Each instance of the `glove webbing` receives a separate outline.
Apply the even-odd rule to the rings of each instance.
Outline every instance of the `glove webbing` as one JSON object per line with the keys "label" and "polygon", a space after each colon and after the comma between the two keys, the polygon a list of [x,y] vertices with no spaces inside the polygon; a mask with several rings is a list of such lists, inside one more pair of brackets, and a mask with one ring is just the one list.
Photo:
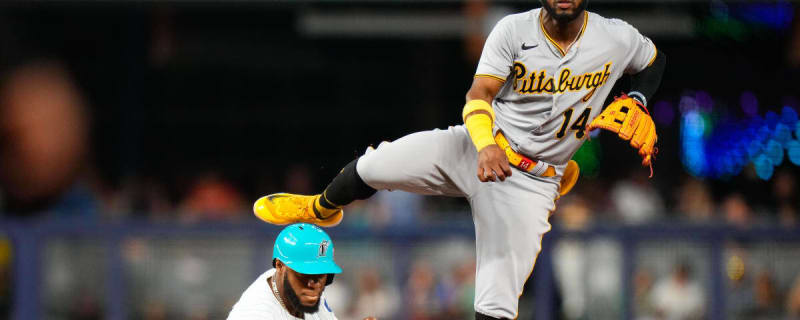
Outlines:
{"label": "glove webbing", "polygon": [[[653,152],[650,156],[651,158],[649,162],[649,164],[650,174],[648,178],[652,178],[654,174],[653,163],[655,159],[655,156],[658,152],[658,147],[654,146],[653,147]],[[646,105],[637,99],[633,99],[640,102],[639,106],[644,110],[646,114],[652,118]],[[623,94],[623,97],[627,96]]]}

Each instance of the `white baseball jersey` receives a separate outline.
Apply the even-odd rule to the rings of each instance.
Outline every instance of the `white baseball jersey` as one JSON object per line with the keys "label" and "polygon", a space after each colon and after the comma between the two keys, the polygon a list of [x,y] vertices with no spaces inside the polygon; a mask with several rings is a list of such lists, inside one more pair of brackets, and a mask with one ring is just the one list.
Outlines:
{"label": "white baseball jersey", "polygon": [[594,13],[585,12],[584,25],[576,42],[566,49],[560,47],[549,36],[540,22],[541,8],[507,16],[498,23],[488,37],[476,73],[476,77],[491,77],[505,82],[492,103],[496,116],[495,127],[503,131],[516,150],[530,157],[556,165],[566,163],[586,139],[583,130],[601,111],[605,100],[616,81],[625,73],[637,73],[652,63],[656,55],[656,49],[652,41],[638,32],[634,27],[619,19],[608,19]]}
{"label": "white baseball jersey", "polygon": [[[271,288],[268,284],[268,279],[275,274],[276,270],[274,268],[267,271],[257,278],[244,292],[239,300],[233,307],[227,319],[232,320],[283,320],[287,319],[292,320],[299,319],[289,314],[281,305],[275,296]],[[333,320],[337,319],[327,303],[324,292],[323,292],[318,312],[311,314],[305,313],[305,320]]]}

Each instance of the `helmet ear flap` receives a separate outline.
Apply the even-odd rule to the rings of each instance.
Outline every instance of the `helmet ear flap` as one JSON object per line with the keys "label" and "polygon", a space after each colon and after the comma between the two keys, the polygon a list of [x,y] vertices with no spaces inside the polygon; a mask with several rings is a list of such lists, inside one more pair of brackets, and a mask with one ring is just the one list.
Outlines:
{"label": "helmet ear flap", "polygon": [[325,286],[326,286],[330,285],[333,281],[335,274],[328,274],[328,276],[326,280]]}

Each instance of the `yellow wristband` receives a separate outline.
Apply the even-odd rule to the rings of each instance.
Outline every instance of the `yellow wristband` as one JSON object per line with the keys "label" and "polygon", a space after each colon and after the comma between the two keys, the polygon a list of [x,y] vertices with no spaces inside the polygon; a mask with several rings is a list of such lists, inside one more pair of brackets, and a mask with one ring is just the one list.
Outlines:
{"label": "yellow wristband", "polygon": [[495,116],[492,106],[484,100],[480,99],[474,99],[467,102],[464,107],[462,113],[462,119],[466,121],[466,116],[471,113],[478,110],[483,110],[487,112],[491,115],[491,120],[492,122]]}
{"label": "yellow wristband", "polygon": [[488,112],[486,113],[477,113],[472,115],[465,119],[465,125],[475,146],[478,151],[489,145],[495,144],[495,141],[492,132],[494,113],[490,105],[484,100],[477,99],[470,101],[465,105],[462,116],[465,117],[471,113],[480,110]]}

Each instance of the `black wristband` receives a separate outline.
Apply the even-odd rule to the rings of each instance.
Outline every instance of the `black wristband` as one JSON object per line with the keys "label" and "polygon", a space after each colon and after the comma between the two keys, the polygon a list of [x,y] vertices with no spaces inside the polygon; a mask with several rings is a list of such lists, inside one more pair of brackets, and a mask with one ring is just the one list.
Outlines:
{"label": "black wristband", "polygon": [[654,95],[660,85],[665,68],[666,62],[666,56],[659,50],[652,64],[638,73],[631,75],[631,93],[636,92],[642,96],[637,97],[631,94],[628,95],[635,98],[646,105],[648,100]]}

